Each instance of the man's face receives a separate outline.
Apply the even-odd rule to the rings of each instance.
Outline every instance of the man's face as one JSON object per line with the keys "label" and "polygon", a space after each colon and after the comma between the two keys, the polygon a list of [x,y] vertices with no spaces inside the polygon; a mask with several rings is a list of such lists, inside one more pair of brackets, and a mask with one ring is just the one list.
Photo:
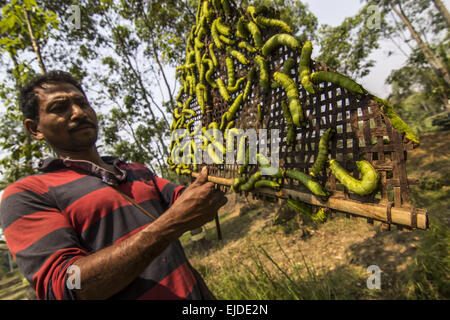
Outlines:
{"label": "man's face", "polygon": [[36,88],[39,106],[39,120],[37,123],[36,130],[33,136],[39,140],[45,139],[56,151],[66,151],[73,152],[87,150],[94,146],[97,139],[98,129],[98,122],[95,112],[91,107],[85,96],[74,86],[68,83],[59,83],[55,84],[43,84],[41,88]]}

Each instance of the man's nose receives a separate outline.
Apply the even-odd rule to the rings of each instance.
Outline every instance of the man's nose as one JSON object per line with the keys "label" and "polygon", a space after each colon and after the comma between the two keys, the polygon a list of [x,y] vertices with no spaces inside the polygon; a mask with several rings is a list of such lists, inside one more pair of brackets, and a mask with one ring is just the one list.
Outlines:
{"label": "man's nose", "polygon": [[81,118],[86,118],[87,116],[87,114],[85,110],[76,103],[73,103],[72,106],[72,113],[71,117],[72,119]]}

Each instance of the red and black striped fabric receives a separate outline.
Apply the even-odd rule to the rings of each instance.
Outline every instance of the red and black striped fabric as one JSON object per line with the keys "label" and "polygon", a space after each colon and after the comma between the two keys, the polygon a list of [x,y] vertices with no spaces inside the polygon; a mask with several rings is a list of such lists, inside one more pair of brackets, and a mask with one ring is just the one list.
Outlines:
{"label": "red and black striped fabric", "polygon": [[[110,157],[101,157],[104,161],[115,166],[123,173],[119,175],[115,175],[87,161],[48,158],[40,164],[41,174],[25,177],[10,185],[4,191],[0,205],[0,221],[9,248],[22,272],[35,289],[39,299],[74,299],[74,295],[66,285],[67,278],[66,269],[79,258],[123,240],[147,226],[152,221],[110,185],[115,185],[153,215],[158,216],[164,213],[184,190],[183,186],[179,186],[156,176],[144,165],[137,163],[129,163]],[[126,288],[111,298],[115,299],[202,299],[199,289],[180,242],[176,241],[170,245],[147,267],[145,271]]]}

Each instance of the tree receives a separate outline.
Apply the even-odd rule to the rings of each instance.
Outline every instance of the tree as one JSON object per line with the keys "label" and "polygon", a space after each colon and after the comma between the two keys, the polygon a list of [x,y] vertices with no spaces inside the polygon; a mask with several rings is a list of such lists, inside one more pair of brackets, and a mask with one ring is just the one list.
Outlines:
{"label": "tree", "polygon": [[35,160],[45,152],[49,153],[49,149],[41,143],[30,138],[23,128],[23,118],[18,108],[16,98],[20,89],[30,78],[36,74],[33,64],[36,60],[40,69],[46,71],[40,51],[48,36],[50,29],[56,27],[58,22],[54,13],[40,8],[34,0],[28,0],[21,2],[14,0],[7,4],[2,3],[0,27],[0,48],[5,57],[1,62],[6,71],[5,78],[0,87],[0,98],[5,108],[3,120],[0,124],[0,146],[5,154],[0,161],[0,170],[3,177],[0,188],[4,188],[8,184],[26,175],[34,173],[36,168]]}

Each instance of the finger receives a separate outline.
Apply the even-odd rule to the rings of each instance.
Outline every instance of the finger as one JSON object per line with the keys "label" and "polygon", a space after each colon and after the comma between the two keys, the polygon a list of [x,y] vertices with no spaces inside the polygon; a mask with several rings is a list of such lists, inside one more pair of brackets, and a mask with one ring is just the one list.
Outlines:
{"label": "finger", "polygon": [[201,171],[199,175],[196,180],[195,180],[193,184],[200,185],[206,184],[208,176],[208,171],[207,166],[204,166]]}
{"label": "finger", "polygon": [[219,205],[219,207],[223,206],[228,201],[223,192],[219,190],[215,190],[212,195],[211,199],[211,203],[215,206]]}

